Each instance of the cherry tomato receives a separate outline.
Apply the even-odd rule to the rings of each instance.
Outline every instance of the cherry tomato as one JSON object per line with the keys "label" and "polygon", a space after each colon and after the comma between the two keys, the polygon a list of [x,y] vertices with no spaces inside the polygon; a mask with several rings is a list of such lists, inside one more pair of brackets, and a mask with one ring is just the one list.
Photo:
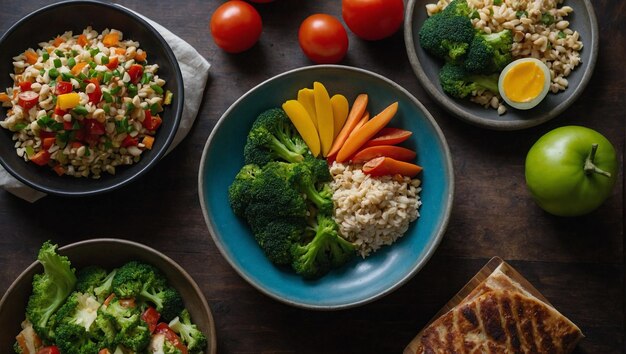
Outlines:
{"label": "cherry tomato", "polygon": [[560,216],[577,216],[589,213],[599,207],[611,194],[618,177],[618,161],[615,150],[611,142],[595,130],[579,126],[564,126],[553,130],[545,134],[532,146],[527,155],[525,163],[525,176],[528,189],[539,206],[549,213]]}
{"label": "cherry tomato", "polygon": [[217,8],[213,14],[210,21],[210,27],[214,42],[225,51],[231,53],[240,53],[252,47],[259,40],[262,30],[262,22],[261,17],[257,11],[253,6],[246,2],[238,0],[232,0],[226,2]]}
{"label": "cherry tomato", "polygon": [[403,0],[342,0],[342,15],[346,24],[354,34],[363,39],[368,40],[379,40],[390,36],[398,30],[403,22],[404,10]]}
{"label": "cherry tomato", "polygon": [[133,84],[137,84],[143,73],[143,66],[138,64],[134,64],[129,68],[128,73]]}
{"label": "cherry tomato", "polygon": [[38,94],[32,91],[27,91],[23,92],[18,93],[18,103],[23,109],[28,110],[35,106],[38,102],[39,98]]}
{"label": "cherry tomato", "polygon": [[106,67],[111,70],[115,70],[118,66],[119,64],[119,60],[117,56],[116,56],[109,60],[110,61],[106,64],[105,65]]}
{"label": "cherry tomato", "polygon": [[144,111],[145,115],[144,122],[143,120],[142,124],[147,130],[152,131],[156,130],[162,123],[162,120],[158,115],[153,117],[149,109]]}
{"label": "cherry tomato", "polygon": [[166,324],[166,323],[162,322],[157,325],[155,332],[157,334],[164,334],[166,340],[170,342],[170,343],[184,354],[188,354],[188,349],[184,344],[179,336]]}
{"label": "cherry tomato", "polygon": [[158,321],[160,317],[160,313],[153,307],[152,306],[148,306],[144,312],[142,313],[141,318],[143,321],[147,323],[150,331],[152,333],[154,332],[157,326]]}
{"label": "cherry tomato", "polygon": [[59,349],[55,346],[46,346],[48,347],[44,347],[38,350],[36,354],[60,354],[60,353]]}
{"label": "cherry tomato", "polygon": [[349,44],[346,30],[338,19],[330,15],[324,14],[314,14],[305,19],[300,26],[299,33],[299,43],[303,51],[307,57],[316,63],[320,64],[337,63],[343,59],[348,49]]}

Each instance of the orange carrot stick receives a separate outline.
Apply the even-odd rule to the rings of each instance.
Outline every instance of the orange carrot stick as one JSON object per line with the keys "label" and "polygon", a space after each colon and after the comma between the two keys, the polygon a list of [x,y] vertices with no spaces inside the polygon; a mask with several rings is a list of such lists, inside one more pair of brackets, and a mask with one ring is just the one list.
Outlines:
{"label": "orange carrot stick", "polygon": [[366,111],[361,119],[357,124],[352,131],[349,136],[351,136],[361,128],[370,118],[369,112]]}
{"label": "orange carrot stick", "polygon": [[361,164],[371,160],[378,157],[389,157],[401,161],[410,161],[416,158],[416,153],[412,150],[402,147],[390,145],[381,145],[377,146],[369,147],[363,149],[359,151],[351,158],[351,162],[355,164]]}
{"label": "orange carrot stick", "polygon": [[395,175],[397,174],[413,178],[423,170],[422,167],[414,164],[402,161],[399,161],[389,157],[379,157],[371,160],[364,165],[362,169],[364,173],[368,174],[375,177],[387,175]]}
{"label": "orange carrot stick", "polygon": [[327,156],[334,157],[339,151],[342,147],[357,124],[362,117],[364,113],[367,106],[368,100],[368,94],[359,94],[355,100],[353,104],[349,114],[343,127],[335,139]]}
{"label": "orange carrot stick", "polygon": [[355,153],[358,149],[383,128],[386,126],[396,113],[398,108],[398,103],[394,102],[377,115],[364,124],[356,133],[348,137],[343,145],[337,154],[336,161],[340,163],[344,162]]}
{"label": "orange carrot stick", "polygon": [[70,71],[71,71],[72,75],[77,76],[79,75],[82,70],[87,64],[86,62],[79,62],[75,64]]}

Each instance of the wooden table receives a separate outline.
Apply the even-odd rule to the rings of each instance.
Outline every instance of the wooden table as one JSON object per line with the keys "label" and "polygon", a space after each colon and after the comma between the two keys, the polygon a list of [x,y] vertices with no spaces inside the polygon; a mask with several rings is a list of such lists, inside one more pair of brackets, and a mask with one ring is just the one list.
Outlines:
{"label": "wooden table", "polygon": [[[427,266],[403,287],[383,299],[358,308],[335,312],[313,312],[290,307],[266,297],[240,278],[219,253],[210,236],[202,216],[197,191],[198,165],[204,143],[222,113],[241,95],[261,81],[290,69],[310,65],[297,44],[297,28],[307,15],[321,12],[341,16],[340,1],[279,0],[271,4],[257,6],[265,22],[261,40],[251,51],[238,55],[225,54],[212,41],[208,27],[211,14],[222,1],[152,1],[128,0],[119,2],[165,25],[195,47],[212,64],[208,85],[196,124],[185,141],[139,182],[105,195],[81,199],[46,198],[31,204],[0,190],[0,292],[4,292],[21,271],[35,259],[38,248],[47,238],[63,244],[94,237],[118,237],[131,239],[157,248],[179,262],[199,283],[214,313],[217,331],[219,353],[400,353],[416,332],[495,254],[510,262],[562,312],[581,327],[586,336],[577,349],[579,353],[618,353],[624,351],[624,192],[622,171],[612,197],[598,210],[585,217],[567,219],[550,216],[539,209],[530,198],[524,183],[524,158],[531,145],[544,133],[562,125],[579,124],[598,130],[615,144],[622,162],[624,149],[626,76],[623,61],[626,56],[623,21],[624,5],[622,1],[594,0],[600,31],[600,53],[594,76],[581,98],[559,117],[539,127],[517,132],[496,132],[475,128],[451,116],[436,105],[419,85],[410,68],[401,31],[389,39],[377,42],[363,42],[350,33],[350,51],[343,64],[371,70],[398,82],[425,104],[442,128],[452,151],[456,178],[456,197],[449,227],[441,245]],[[42,0],[18,1],[4,1],[0,15],[0,34],[23,16],[49,2]]]}

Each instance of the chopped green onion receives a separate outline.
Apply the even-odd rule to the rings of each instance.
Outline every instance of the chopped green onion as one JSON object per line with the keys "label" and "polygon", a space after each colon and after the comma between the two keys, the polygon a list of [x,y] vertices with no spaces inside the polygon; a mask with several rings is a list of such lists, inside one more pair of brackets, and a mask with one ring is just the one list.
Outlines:
{"label": "chopped green onion", "polygon": [[52,130],[56,132],[56,131],[63,130],[63,126],[64,127],[62,123],[54,122],[50,127]]}
{"label": "chopped green onion", "polygon": [[87,157],[91,155],[91,154],[90,150],[88,146],[85,146],[85,156],[87,156]]}
{"label": "chopped green onion", "polygon": [[60,50],[58,50],[58,49],[54,51],[55,54],[59,57],[60,57],[64,56],[64,52]]}
{"label": "chopped green onion", "polygon": [[138,90],[137,86],[131,83],[131,84],[128,85],[128,93],[131,98],[136,96],[138,94]]}
{"label": "chopped green onion", "polygon": [[83,81],[88,79],[88,76],[86,75],[82,72],[80,72],[78,76],[79,79]]}
{"label": "chopped green onion", "polygon": [[76,62],[74,58],[73,57],[68,59],[67,64],[70,69],[74,67],[76,64]]}
{"label": "chopped green onion", "polygon": [[528,17],[528,12],[526,11],[518,11],[517,10],[516,15],[517,18]]}
{"label": "chopped green onion", "polygon": [[28,124],[22,123],[18,123],[13,126],[13,131],[20,131],[25,128],[25,127],[29,125]]}
{"label": "chopped green onion", "polygon": [[74,121],[72,126],[72,130],[79,130],[81,127],[79,123],[77,122],[79,121]]}
{"label": "chopped green onion", "polygon": [[113,76],[114,75],[110,72],[108,71],[103,74],[102,82],[105,84],[108,84],[111,80]]}
{"label": "chopped green onion", "polygon": [[164,91],[163,91],[162,87],[156,84],[154,84],[150,86],[157,94],[163,94]]}
{"label": "chopped green onion", "polygon": [[110,93],[113,95],[115,95],[120,92],[121,88],[120,86],[116,86],[116,87],[110,90]]}
{"label": "chopped green onion", "polygon": [[47,61],[49,58],[49,54],[48,52],[44,52],[42,55],[43,61]]}
{"label": "chopped green onion", "polygon": [[113,71],[112,74],[116,77],[120,77],[121,75],[121,74],[117,69]]}
{"label": "chopped green onion", "polygon": [[144,72],[143,74],[140,82],[145,85],[146,84],[148,84],[152,79],[154,75],[153,74],[148,72]]}
{"label": "chopped green onion", "polygon": [[82,115],[84,116],[88,114],[88,110],[84,106],[80,105],[77,105],[72,111],[77,114]]}
{"label": "chopped green onion", "polygon": [[45,69],[41,69],[39,72],[42,77],[45,73]]}
{"label": "chopped green onion", "polygon": [[132,102],[128,102],[126,105],[126,110],[129,114],[132,110],[134,110],[135,107],[133,103]]}
{"label": "chopped green onion", "polygon": [[112,144],[111,140],[107,140],[104,144],[105,149],[107,149],[107,150],[112,148]]}
{"label": "chopped green onion", "polygon": [[56,58],[53,61],[53,63],[55,67],[56,68],[60,68],[62,65],[62,63],[60,59]]}
{"label": "chopped green onion", "polygon": [[61,75],[64,81],[68,81],[68,82],[73,78],[75,78],[75,76],[70,73],[62,73]]}
{"label": "chopped green onion", "polygon": [[47,115],[44,115],[35,122],[41,127],[44,128],[49,126],[53,123],[56,122]]}
{"label": "chopped green onion", "polygon": [[105,56],[102,56],[101,59],[101,64],[108,64],[109,62],[109,57]]}
{"label": "chopped green onion", "polygon": [[94,61],[90,61],[88,64],[92,69],[96,67],[97,65]]}
{"label": "chopped green onion", "polygon": [[541,17],[541,23],[547,26],[548,26],[554,23],[555,21],[555,20],[554,16],[548,13],[543,13]]}
{"label": "chopped green onion", "polygon": [[92,69],[89,69],[88,74],[89,77],[92,78],[90,77],[95,77],[97,74],[96,69],[95,71],[92,67]]}
{"label": "chopped green onion", "polygon": [[57,69],[55,68],[51,68],[48,72],[49,77],[53,79],[56,79],[59,75],[59,73]]}
{"label": "chopped green onion", "polygon": [[102,96],[104,100],[108,103],[112,103],[113,102],[113,98],[109,92],[103,90],[102,92]]}
{"label": "chopped green onion", "polygon": [[[102,109],[104,110],[106,114],[110,114],[110,106],[108,104],[104,104],[106,105],[103,105]],[[110,94],[109,97],[111,97]],[[104,91],[103,94],[104,96]]]}
{"label": "chopped green onion", "polygon": [[566,36],[565,32],[561,31],[559,31],[558,36],[559,40],[560,39],[566,38]]}
{"label": "chopped green onion", "polygon": [[93,49],[89,49],[89,54],[90,52],[91,57],[95,57],[95,55],[99,53],[99,49],[97,48],[91,48]]}
{"label": "chopped green onion", "polygon": [[494,11],[492,7],[489,8],[490,16],[493,16],[494,15]]}
{"label": "chopped green onion", "polygon": [[496,5],[502,5],[502,0],[493,0],[493,4]]}
{"label": "chopped green onion", "polygon": [[76,56],[78,55],[78,51],[73,49],[71,50],[71,54],[72,56]]}
{"label": "chopped green onion", "polygon": [[31,145],[27,145],[29,146],[26,146],[25,151],[28,157],[32,157],[33,156],[35,152],[33,147]]}
{"label": "chopped green onion", "polygon": [[156,115],[160,110],[161,107],[160,106],[158,103],[155,103],[150,106],[150,111],[152,115]]}

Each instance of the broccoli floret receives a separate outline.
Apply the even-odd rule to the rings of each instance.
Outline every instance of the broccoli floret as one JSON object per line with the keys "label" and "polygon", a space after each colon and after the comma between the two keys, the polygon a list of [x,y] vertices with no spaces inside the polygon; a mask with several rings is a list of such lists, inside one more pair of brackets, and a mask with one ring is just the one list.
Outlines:
{"label": "broccoli floret", "polygon": [[303,218],[278,218],[280,219],[270,220],[263,224],[259,222],[254,224],[252,229],[255,239],[265,254],[272,263],[279,265],[286,265],[292,263],[292,258],[291,249],[294,243],[298,242],[302,237],[306,225]]}
{"label": "broccoli floret", "polygon": [[480,90],[488,90],[495,94],[498,93],[498,74],[488,75],[469,74],[460,66],[449,63],[446,63],[442,68],[439,74],[440,83],[444,91],[451,96],[457,98],[463,98],[472,94],[472,92]]}
{"label": "broccoli floret", "polygon": [[23,352],[23,350],[17,341],[15,343],[14,341],[13,349],[16,354],[22,354]]}
{"label": "broccoli floret", "polygon": [[[157,333],[152,336],[148,349],[150,354],[151,353],[176,354],[182,354],[182,351],[173,345],[170,341],[166,340],[165,335],[161,333]],[[193,354],[201,353],[201,352],[188,351]]]}
{"label": "broccoli floret", "polygon": [[97,353],[101,349],[98,341],[92,338],[83,326],[70,323],[66,323],[57,327],[55,331],[55,342],[62,354],[92,354]]}
{"label": "broccoli floret", "polygon": [[449,16],[442,13],[439,13],[432,16],[425,21],[419,32],[419,40],[421,47],[431,54],[447,61],[460,61],[465,56],[474,37],[474,29],[469,18],[462,16]]}
{"label": "broccoli floret", "polygon": [[150,284],[146,284],[138,296],[146,301],[148,301],[155,305],[155,309],[160,313],[162,318],[166,320],[172,320],[184,307],[183,300],[179,293],[173,288],[169,286],[165,286],[159,282],[154,282]]}
{"label": "broccoli floret", "polygon": [[289,162],[299,162],[303,160],[305,154],[309,152],[307,145],[300,136],[284,111],[279,108],[272,108],[260,114],[255,121],[248,135],[247,141],[244,147],[244,156],[246,164],[255,164],[262,166],[271,161],[282,160]]}
{"label": "broccoli floret", "polygon": [[57,245],[52,244],[49,240],[42,245],[37,258],[43,266],[44,270],[44,274],[36,274],[33,278],[33,292],[29,299],[26,309],[26,316],[37,333],[44,338],[50,339],[52,335],[50,321],[55,311],[59,309],[73,290],[76,283],[75,269],[71,267],[71,265],[67,257],[61,256],[57,253]]}
{"label": "broccoli floret", "polygon": [[118,344],[117,339],[118,332],[115,326],[115,323],[111,316],[106,315],[104,311],[100,311],[89,331],[90,335],[94,338],[98,340],[102,347],[110,348],[114,348]]}
{"label": "broccoli floret", "polygon": [[150,343],[151,333],[147,325],[143,322],[138,322],[138,324],[122,331],[118,334],[117,339],[118,342],[125,347],[134,351],[137,352],[144,350]]}
{"label": "broccoli floret", "polygon": [[104,317],[114,322],[116,329],[120,332],[126,331],[138,325],[141,320],[141,314],[137,307],[126,306],[125,304],[119,301],[117,297],[114,297],[108,305],[102,307],[102,313]]}
{"label": "broccoli floret", "polygon": [[196,325],[191,322],[190,315],[187,309],[184,309],[179,316],[175,318],[169,323],[169,327],[179,335],[187,346],[190,353],[195,354],[202,353],[207,344],[207,337],[198,329]]}
{"label": "broccoli floret", "polygon": [[458,16],[469,17],[473,10],[469,6],[466,0],[453,0],[447,5],[441,13],[447,16]]}
{"label": "broccoli floret", "polygon": [[499,32],[490,34],[481,33],[476,35],[471,43],[467,57],[464,63],[464,68],[469,72],[481,74],[489,74],[501,71],[507,65],[512,61],[511,49],[513,42],[511,31],[504,30]]}
{"label": "broccoli floret", "polygon": [[135,261],[132,261],[127,263],[118,269],[112,279],[112,289],[118,298],[136,298],[142,290],[145,284],[155,281],[157,270],[153,266],[143,263]]}
{"label": "broccoli floret", "polygon": [[[320,213],[327,215],[333,215],[334,206],[331,193],[329,193],[330,188],[324,188],[327,184],[317,179],[320,174],[318,167],[311,168],[312,163],[301,163],[295,165],[293,174],[292,181],[300,191],[306,195],[308,201],[312,202]],[[325,165],[327,164],[323,161],[321,162]],[[325,169],[328,170],[327,165]]]}
{"label": "broccoli floret", "polygon": [[246,209],[250,202],[255,186],[256,177],[261,174],[261,170],[258,165],[252,164],[248,164],[243,166],[236,176],[234,181],[229,187],[228,194],[229,202],[234,213],[238,216],[243,217],[245,214]]}
{"label": "broccoli floret", "polygon": [[66,301],[56,313],[54,322],[56,327],[63,324],[73,324],[81,326],[85,331],[89,331],[97,316],[97,312],[101,305],[93,295],[75,292],[70,295]]}
{"label": "broccoli floret", "polygon": [[112,283],[117,270],[114,270],[110,272],[102,282],[101,285],[93,289],[93,292],[99,301],[102,302],[112,293]]}
{"label": "broccoli floret", "polygon": [[306,278],[312,279],[317,278],[327,273],[332,269],[340,266],[348,262],[356,253],[356,249],[354,245],[340,236],[338,232],[338,225],[333,219],[327,216],[318,215],[315,227],[315,237],[309,242],[305,244],[295,244],[292,250],[294,260],[292,264],[293,269],[299,274]]}
{"label": "broccoli floret", "polygon": [[76,287],[75,290],[79,292],[84,293],[93,294],[95,288],[101,285],[106,278],[108,274],[106,270],[101,267],[97,266],[90,266],[78,270],[76,275],[77,277]]}

